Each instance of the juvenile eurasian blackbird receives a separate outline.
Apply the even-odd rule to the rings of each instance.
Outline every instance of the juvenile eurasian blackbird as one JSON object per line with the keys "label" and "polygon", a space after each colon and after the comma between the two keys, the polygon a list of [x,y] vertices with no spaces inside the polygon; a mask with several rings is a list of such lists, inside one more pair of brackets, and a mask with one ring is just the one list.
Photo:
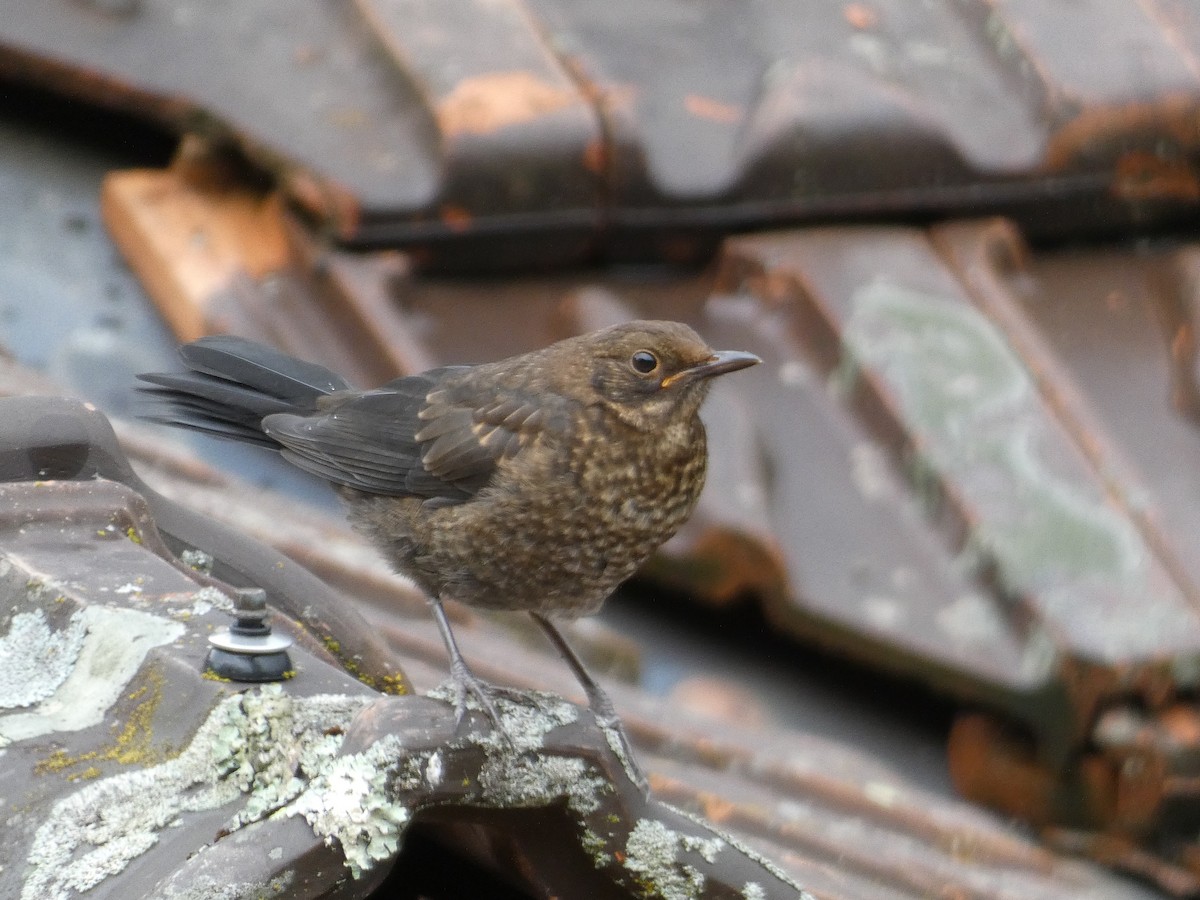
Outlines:
{"label": "juvenile eurasian blackbird", "polygon": [[616,722],[615,711],[547,616],[574,617],[595,612],[613,590],[686,520],[699,498],[707,464],[706,433],[698,414],[712,377],[756,364],[758,357],[739,351],[714,352],[690,327],[674,322],[638,321],[571,338],[534,352],[485,365],[444,367],[397,379],[373,391],[357,391],[331,371],[230,335],[205,338],[180,348],[188,373],[140,375],[148,392],[166,404],[148,419],[276,449],[291,463],[332,482],[346,499],[352,523],[369,537],[399,571],[413,578],[426,592],[452,662],[458,717],[463,715],[466,690],[474,693],[498,725],[494,705],[459,653],[441,605],[445,597],[476,607],[530,611],[579,678],[598,716]]}

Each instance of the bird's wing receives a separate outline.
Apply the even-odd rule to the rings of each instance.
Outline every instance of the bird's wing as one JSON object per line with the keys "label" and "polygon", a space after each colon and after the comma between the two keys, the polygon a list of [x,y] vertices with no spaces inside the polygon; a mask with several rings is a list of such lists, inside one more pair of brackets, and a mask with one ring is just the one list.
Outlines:
{"label": "bird's wing", "polygon": [[454,503],[470,499],[489,482],[501,460],[512,456],[552,422],[537,403],[513,391],[496,391],[482,399],[453,375],[468,371],[465,367],[447,367],[394,381],[374,391],[333,399],[322,413],[308,416],[272,415],[263,420],[264,432],[282,445],[284,457],[297,466],[336,483],[374,494],[409,496]]}

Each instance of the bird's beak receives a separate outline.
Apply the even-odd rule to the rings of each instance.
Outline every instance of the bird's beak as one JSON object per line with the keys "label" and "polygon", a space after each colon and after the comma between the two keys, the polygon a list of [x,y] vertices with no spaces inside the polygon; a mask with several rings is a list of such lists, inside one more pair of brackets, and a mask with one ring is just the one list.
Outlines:
{"label": "bird's beak", "polygon": [[739,370],[760,363],[761,359],[753,354],[740,351],[717,351],[710,357],[688,368],[675,373],[663,379],[660,386],[664,389]]}

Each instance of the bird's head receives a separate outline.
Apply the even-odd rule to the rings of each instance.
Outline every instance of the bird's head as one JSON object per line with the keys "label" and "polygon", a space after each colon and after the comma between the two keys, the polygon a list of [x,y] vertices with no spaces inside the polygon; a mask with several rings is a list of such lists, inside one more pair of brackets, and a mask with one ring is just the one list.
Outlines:
{"label": "bird's head", "polygon": [[740,351],[714,351],[687,325],[668,321],[635,321],[615,326],[574,339],[575,349],[587,362],[586,366],[573,368],[588,379],[588,388],[595,401],[606,406],[625,424],[642,431],[657,429],[676,417],[694,415],[699,409],[713,377],[760,363],[759,357]]}

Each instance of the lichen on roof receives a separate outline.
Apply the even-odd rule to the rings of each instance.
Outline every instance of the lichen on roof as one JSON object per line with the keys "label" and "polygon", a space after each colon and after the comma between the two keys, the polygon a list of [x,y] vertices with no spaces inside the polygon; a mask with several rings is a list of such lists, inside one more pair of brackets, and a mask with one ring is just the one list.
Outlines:
{"label": "lichen on roof", "polygon": [[[498,808],[517,808],[547,805],[565,797],[569,809],[581,817],[599,808],[603,795],[614,790],[609,782],[581,758],[545,754],[545,738],[551,731],[576,721],[580,712],[577,707],[555,694],[537,691],[521,691],[519,702],[501,695],[493,698],[508,737],[494,731],[474,738],[488,755],[479,772],[479,784],[483,791],[482,801]],[[427,695],[435,699],[453,699],[453,688],[447,682]],[[468,707],[475,708],[475,698],[468,698]]]}
{"label": "lichen on roof", "polygon": [[301,794],[309,782],[330,766],[341,744],[343,729],[371,698],[334,695],[291,697],[274,684],[221,699],[177,757],[161,764],[92,781],[56,803],[34,837],[27,860],[21,900],[66,900],[73,893],[91,889],[119,872],[157,843],[160,832],[185,812],[216,809],[245,799],[226,827],[231,831],[270,814]]}
{"label": "lichen on roof", "polygon": [[398,736],[388,735],[360,753],[341,756],[333,760],[312,779],[307,789],[281,811],[280,815],[301,815],[317,834],[330,843],[336,839],[354,878],[359,878],[376,864],[391,857],[398,851],[400,840],[412,814],[404,805],[393,800],[394,792],[389,789],[389,774],[407,754]]}
{"label": "lichen on roof", "polygon": [[[136,674],[150,649],[174,641],[184,633],[184,625],[138,610],[92,604],[76,612],[58,629],[51,628],[43,611],[38,608],[13,616],[4,647],[0,647],[0,710],[32,706],[26,710],[0,714],[0,746],[58,732],[74,732],[100,723]],[[44,658],[44,672],[30,673],[30,663]],[[26,677],[33,683],[28,689],[20,686],[19,679]]]}
{"label": "lichen on roof", "polygon": [[32,611],[15,614],[11,619],[8,633],[0,637],[0,708],[9,709],[28,707],[50,696],[68,676],[78,656],[86,631],[80,610],[73,614],[66,627],[56,630],[52,629],[43,610],[35,607]]}
{"label": "lichen on roof", "polygon": [[680,861],[679,856],[684,849],[683,836],[659,821],[651,819],[641,819],[635,826],[626,843],[624,866],[636,876],[645,897],[660,897],[664,900],[692,900],[703,893],[706,877],[694,866]]}

